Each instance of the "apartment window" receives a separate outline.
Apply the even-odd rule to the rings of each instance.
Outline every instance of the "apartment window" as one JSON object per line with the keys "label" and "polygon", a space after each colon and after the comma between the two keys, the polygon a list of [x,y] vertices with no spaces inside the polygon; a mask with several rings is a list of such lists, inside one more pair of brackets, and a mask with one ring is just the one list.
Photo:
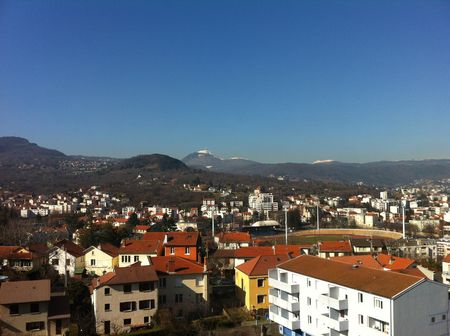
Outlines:
{"label": "apartment window", "polygon": [[124,326],[130,325],[131,323],[131,318],[128,318],[123,320]]}
{"label": "apartment window", "polygon": [[263,304],[265,301],[265,295],[257,295],[257,303],[259,304]]}
{"label": "apartment window", "polygon": [[30,306],[30,313],[39,313],[39,303],[31,303]]}
{"label": "apartment window", "polygon": [[70,259],[66,259],[66,266],[70,266]]}
{"label": "apartment window", "polygon": [[43,321],[39,321],[37,322],[30,322],[26,323],[26,331],[34,331],[41,330],[45,329],[45,322]]}
{"label": "apartment window", "polygon": [[52,260],[52,265],[56,266],[59,265],[59,259],[55,259],[57,258],[53,259]]}
{"label": "apartment window", "polygon": [[134,256],[134,262],[138,262],[139,260],[139,256]]}
{"label": "apartment window", "polygon": [[185,255],[190,255],[190,247],[185,247]]}
{"label": "apartment window", "polygon": [[120,305],[120,311],[123,312],[128,311],[132,311],[136,310],[136,302],[121,302]]}
{"label": "apartment window", "polygon": [[170,247],[170,254],[173,255],[175,254],[175,247]]}
{"label": "apartment window", "polygon": [[307,305],[310,306],[311,304],[311,298],[309,297],[307,297]]}
{"label": "apartment window", "polygon": [[166,286],[166,278],[160,278],[159,281],[159,287],[161,288],[165,288]]}
{"label": "apartment window", "polygon": [[150,301],[150,309],[154,309],[155,307],[155,301],[156,300],[152,299]]}
{"label": "apartment window", "polygon": [[154,286],[153,283],[149,282],[144,282],[146,283],[140,283],[139,286],[139,291],[143,292],[148,291],[154,290]]}
{"label": "apartment window", "polygon": [[96,264],[96,260],[94,259],[90,259],[90,264],[91,266],[95,266]]}
{"label": "apartment window", "polygon": [[364,324],[364,316],[359,314],[358,317],[359,324],[362,325]]}
{"label": "apartment window", "polygon": [[434,323],[435,321],[435,317],[431,317],[431,323]]}
{"label": "apartment window", "polygon": [[260,287],[264,287],[264,280],[266,279],[261,278],[263,279],[257,279],[257,286]]}
{"label": "apartment window", "polygon": [[106,296],[111,295],[110,288],[109,287],[105,287],[104,290],[104,295]]}
{"label": "apartment window", "polygon": [[19,313],[19,305],[17,304],[13,304],[9,306],[9,309],[10,315],[18,315]]}
{"label": "apartment window", "polygon": [[122,263],[127,263],[131,262],[131,256],[127,255],[122,255],[121,258]]}
{"label": "apartment window", "polygon": [[183,301],[183,295],[181,294],[175,294],[175,303],[182,303]]}
{"label": "apartment window", "polygon": [[131,284],[125,284],[127,285],[123,285],[123,292],[126,293],[131,293],[132,289],[131,291]]}
{"label": "apartment window", "polygon": [[105,311],[110,311],[110,304],[108,303],[109,304],[105,304],[104,309],[105,307]]}
{"label": "apartment window", "polygon": [[442,315],[442,320],[446,320],[446,315],[444,315],[446,314]]}
{"label": "apartment window", "polygon": [[308,324],[312,324],[312,318],[309,314],[308,317]]}
{"label": "apartment window", "polygon": [[182,285],[182,279],[180,278],[176,278],[175,281],[175,287],[181,287]]}
{"label": "apartment window", "polygon": [[159,305],[163,305],[166,304],[166,295],[159,295],[158,298]]}
{"label": "apartment window", "polygon": [[307,286],[310,287],[311,287],[311,280],[309,279],[307,279]]}
{"label": "apartment window", "polygon": [[383,307],[383,303],[381,299],[375,298],[374,299],[374,304],[375,308],[378,308],[382,309]]}
{"label": "apartment window", "polygon": [[139,309],[141,310],[146,309],[150,309],[150,300],[142,300],[140,301],[139,302]]}
{"label": "apartment window", "polygon": [[358,302],[361,303],[363,302],[363,294],[362,293],[358,293]]}
{"label": "apartment window", "polygon": [[149,316],[145,316],[144,319],[144,323],[149,323],[150,319],[149,320]]}

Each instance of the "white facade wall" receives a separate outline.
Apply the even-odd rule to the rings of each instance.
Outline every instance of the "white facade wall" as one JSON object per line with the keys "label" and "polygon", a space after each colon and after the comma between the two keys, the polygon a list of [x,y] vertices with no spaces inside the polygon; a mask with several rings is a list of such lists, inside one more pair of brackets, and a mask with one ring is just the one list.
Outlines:
{"label": "white facade wall", "polygon": [[151,265],[151,257],[155,257],[158,255],[155,253],[151,254],[119,254],[119,267],[127,267],[137,262],[141,262],[141,266],[147,266]]}
{"label": "white facade wall", "polygon": [[64,275],[66,269],[70,277],[73,277],[75,273],[76,257],[66,252],[59,247],[55,247],[49,254],[49,263],[59,274]]}

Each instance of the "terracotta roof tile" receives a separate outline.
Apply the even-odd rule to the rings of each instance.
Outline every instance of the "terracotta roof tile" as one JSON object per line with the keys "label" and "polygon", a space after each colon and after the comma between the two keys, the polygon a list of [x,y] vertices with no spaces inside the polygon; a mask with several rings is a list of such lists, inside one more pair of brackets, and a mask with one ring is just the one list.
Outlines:
{"label": "terracotta roof tile", "polygon": [[163,250],[163,246],[162,241],[156,240],[128,240],[124,242],[124,245],[119,248],[119,254],[154,254],[161,255]]}
{"label": "terracotta roof tile", "polygon": [[241,243],[245,242],[250,243],[252,238],[250,234],[247,232],[229,232],[225,233],[220,233],[218,236],[220,242],[227,243],[237,242]]}
{"label": "terracotta roof tile", "polygon": [[237,269],[250,276],[268,276],[268,270],[275,267],[279,264],[290,259],[288,255],[266,255],[264,256],[259,256],[252,259],[236,267]]}
{"label": "terracotta roof tile", "polygon": [[196,246],[199,239],[199,232],[148,232],[143,235],[142,240],[159,240],[164,241],[167,235],[167,242],[164,246]]}
{"label": "terracotta roof tile", "polygon": [[352,247],[349,241],[325,241],[323,242],[319,242],[320,248],[320,252],[352,252]]}
{"label": "terracotta roof tile", "polygon": [[279,268],[329,282],[387,298],[392,298],[403,291],[416,284],[426,280],[415,276],[361,267],[352,268],[352,265],[313,256],[304,255],[284,263],[278,266]]}
{"label": "terracotta roof tile", "polygon": [[153,281],[157,281],[158,279],[155,269],[152,265],[146,266],[135,265],[132,267],[116,267],[113,272],[106,273],[98,278],[94,278],[92,282],[93,289],[104,285],[114,285],[123,284],[144,282]]}
{"label": "terracotta roof tile", "polygon": [[46,279],[44,280],[13,281],[11,281],[2,283],[0,287],[0,304],[26,303],[31,302],[35,302],[50,301],[50,280]]}
{"label": "terracotta roof tile", "polygon": [[379,263],[385,268],[392,270],[403,270],[409,268],[415,264],[415,261],[411,259],[403,258],[395,256],[384,254],[379,254],[376,258]]}
{"label": "terracotta roof tile", "polygon": [[160,256],[151,258],[152,264],[158,273],[169,274],[199,274],[204,273],[204,265],[190,260],[175,256]]}

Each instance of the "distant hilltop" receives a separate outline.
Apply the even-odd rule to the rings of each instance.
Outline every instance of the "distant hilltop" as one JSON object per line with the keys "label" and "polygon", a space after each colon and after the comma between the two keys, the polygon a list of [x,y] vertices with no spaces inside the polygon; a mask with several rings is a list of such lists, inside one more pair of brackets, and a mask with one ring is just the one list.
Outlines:
{"label": "distant hilltop", "polygon": [[65,173],[76,174],[103,171],[102,175],[120,171],[141,170],[160,172],[171,171],[180,173],[195,169],[219,173],[281,178],[283,180],[297,180],[336,182],[350,184],[363,184],[375,186],[393,186],[413,184],[419,181],[434,181],[450,178],[450,159],[436,160],[386,161],[363,163],[345,163],[328,159],[315,161],[311,164],[305,163],[262,163],[238,157],[232,157],[228,159],[216,157],[206,148],[187,155],[182,161],[163,154],[146,154],[127,159],[121,159],[81,156],[70,156],[56,150],[42,147],[21,137],[0,137],[0,183],[16,183],[20,174],[20,182],[33,184],[32,179],[36,179],[35,175],[44,171],[48,173],[54,172],[52,179]]}

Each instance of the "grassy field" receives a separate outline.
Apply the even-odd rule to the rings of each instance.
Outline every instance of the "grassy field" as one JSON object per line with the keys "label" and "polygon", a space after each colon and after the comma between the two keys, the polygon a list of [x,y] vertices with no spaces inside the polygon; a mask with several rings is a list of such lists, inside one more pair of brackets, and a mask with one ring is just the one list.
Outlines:
{"label": "grassy field", "polygon": [[[347,240],[352,236],[348,235],[326,235],[304,236],[298,236],[288,235],[288,244],[296,245],[309,244],[314,244],[320,241],[336,241]],[[281,236],[271,237],[270,236],[263,239],[275,244],[279,245],[285,243],[285,237]]]}

